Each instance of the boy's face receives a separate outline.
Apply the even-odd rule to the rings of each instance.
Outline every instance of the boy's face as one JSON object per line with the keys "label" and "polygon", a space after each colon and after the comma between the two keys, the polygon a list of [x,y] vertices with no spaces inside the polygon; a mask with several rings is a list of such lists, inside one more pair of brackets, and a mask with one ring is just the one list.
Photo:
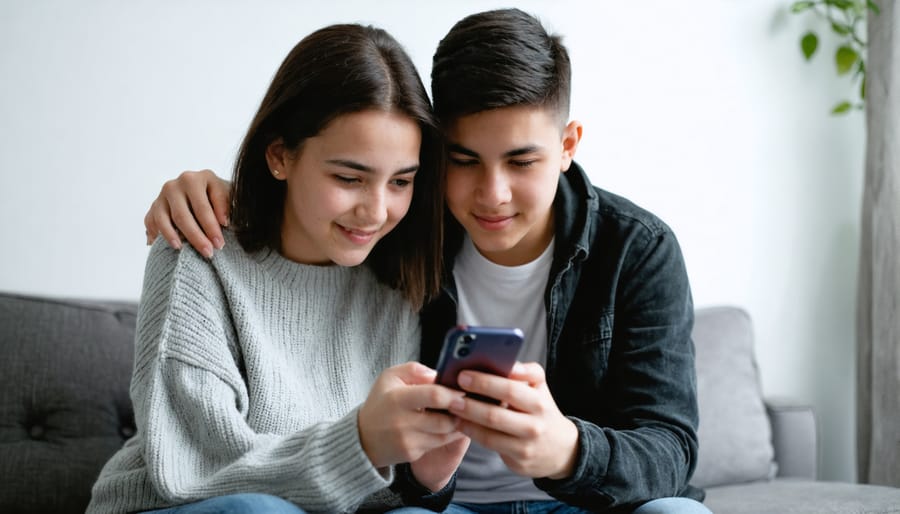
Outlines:
{"label": "boy's face", "polygon": [[546,249],[554,234],[553,203],[560,173],[568,169],[581,136],[581,125],[574,120],[561,130],[556,113],[543,108],[528,106],[515,106],[484,111],[461,117],[447,127],[448,151],[447,204],[454,217],[460,222],[482,255],[497,264],[508,266],[525,264],[537,258]]}

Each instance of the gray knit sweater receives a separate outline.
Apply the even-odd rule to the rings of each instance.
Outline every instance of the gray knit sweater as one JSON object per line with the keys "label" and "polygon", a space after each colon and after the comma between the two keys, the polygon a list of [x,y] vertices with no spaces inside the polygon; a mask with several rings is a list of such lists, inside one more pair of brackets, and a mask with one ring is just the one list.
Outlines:
{"label": "gray knit sweater", "polygon": [[356,414],[376,376],[385,368],[418,357],[419,339],[418,316],[399,293],[381,284],[366,267],[313,266],[294,263],[273,252],[245,253],[231,233],[226,233],[226,246],[209,261],[189,248],[174,252],[160,239],[153,245],[146,267],[136,331],[135,365],[131,391],[138,431],[106,465],[94,487],[88,513],[117,513],[155,509],[238,492],[263,492],[286,498],[309,512],[350,512],[366,502],[379,499],[393,479],[393,469],[375,469],[361,449]]}

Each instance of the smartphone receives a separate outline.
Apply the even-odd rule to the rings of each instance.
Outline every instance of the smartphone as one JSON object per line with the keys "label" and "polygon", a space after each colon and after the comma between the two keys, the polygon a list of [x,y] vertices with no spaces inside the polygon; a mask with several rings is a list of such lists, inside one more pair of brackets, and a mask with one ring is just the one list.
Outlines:
{"label": "smartphone", "polygon": [[[465,370],[481,371],[505,377],[509,375],[525,339],[521,329],[508,327],[495,327],[459,325],[449,330],[446,334],[437,366],[437,383],[456,389],[461,389],[457,382],[458,373]],[[497,400],[469,393],[469,396],[489,403],[500,404]]]}

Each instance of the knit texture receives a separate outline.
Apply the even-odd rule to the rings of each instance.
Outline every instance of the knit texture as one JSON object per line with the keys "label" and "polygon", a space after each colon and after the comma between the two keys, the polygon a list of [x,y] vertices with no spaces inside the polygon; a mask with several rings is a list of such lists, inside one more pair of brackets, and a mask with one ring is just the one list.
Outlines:
{"label": "knit texture", "polygon": [[393,469],[375,469],[361,448],[356,415],[374,380],[384,368],[418,358],[419,337],[418,316],[398,292],[378,282],[368,267],[306,266],[285,259],[272,250],[247,255],[231,233],[226,233],[226,246],[209,261],[190,248],[175,252],[160,239],[155,243],[148,258],[137,323],[134,372],[131,389],[138,431],[106,465],[95,485],[88,513],[118,513],[160,508],[238,492],[260,492],[280,496],[311,512],[352,512],[377,491],[380,499],[393,478]]}

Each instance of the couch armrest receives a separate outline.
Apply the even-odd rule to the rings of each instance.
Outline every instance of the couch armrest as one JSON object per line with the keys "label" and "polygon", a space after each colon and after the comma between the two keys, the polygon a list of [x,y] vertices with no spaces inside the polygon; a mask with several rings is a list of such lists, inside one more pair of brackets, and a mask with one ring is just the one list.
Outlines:
{"label": "couch armrest", "polygon": [[765,402],[771,425],[775,460],[778,466],[776,477],[785,477],[804,478],[813,480],[817,478],[818,451],[817,432],[815,414],[812,406],[801,404],[787,398],[766,398]]}

